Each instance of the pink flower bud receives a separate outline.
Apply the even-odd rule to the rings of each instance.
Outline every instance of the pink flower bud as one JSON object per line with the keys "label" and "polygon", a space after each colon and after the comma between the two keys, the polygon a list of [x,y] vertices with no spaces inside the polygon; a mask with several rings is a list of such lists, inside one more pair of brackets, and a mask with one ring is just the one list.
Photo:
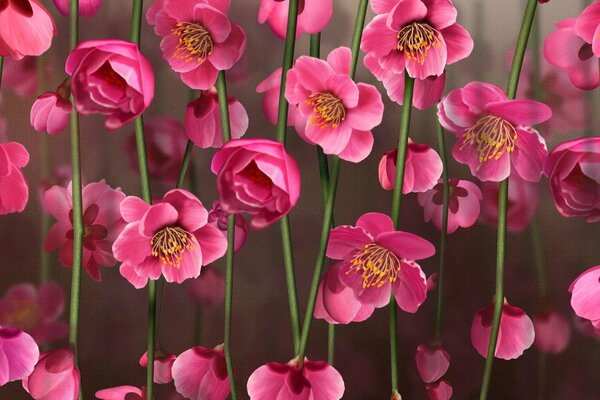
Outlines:
{"label": "pink flower bud", "polygon": [[23,380],[23,388],[36,400],[77,400],[79,393],[80,377],[80,373],[75,364],[75,358],[73,352],[67,349],[61,349],[42,353],[39,360],[32,373],[29,377]]}
{"label": "pink flower bud", "polygon": [[30,122],[36,131],[41,132],[46,132],[53,135],[62,132],[66,127],[69,121],[69,116],[72,109],[72,105],[68,98],[63,98],[59,92],[45,92],[37,98],[32,106],[30,114]]}
{"label": "pink flower bud", "polygon": [[450,356],[448,352],[441,347],[434,347],[424,344],[420,344],[417,349],[416,357],[416,365],[419,373],[422,379],[425,383],[431,383],[437,381],[445,374],[449,367],[450,361]]}
{"label": "pink flower bud", "polygon": [[[102,4],[104,0],[79,0],[79,15],[85,17],[92,17],[96,15]],[[58,11],[64,16],[70,16],[70,0],[53,0],[54,3]]]}

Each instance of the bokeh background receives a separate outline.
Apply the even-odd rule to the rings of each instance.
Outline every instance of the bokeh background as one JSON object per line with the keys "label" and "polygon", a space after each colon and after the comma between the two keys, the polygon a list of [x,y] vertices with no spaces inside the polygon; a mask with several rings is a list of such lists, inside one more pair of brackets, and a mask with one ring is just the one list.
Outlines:
{"label": "bokeh background", "polygon": [[[235,261],[233,335],[233,354],[241,396],[246,399],[245,382],[254,369],[268,361],[287,362],[293,355],[278,224],[263,231],[253,231]],[[101,284],[83,275],[80,337],[81,362],[86,399],[98,389],[120,385],[143,386],[146,374],[137,361],[145,350],[146,290],[135,290],[114,268],[104,270]],[[449,238],[444,343],[453,358],[446,379],[453,383],[455,399],[478,399],[484,361],[470,345],[470,323],[475,310],[489,305],[494,291],[495,227],[481,223],[469,229],[461,229]],[[37,189],[43,173],[42,136],[29,126],[29,111],[34,98],[23,98],[4,88],[0,113],[8,122],[8,137],[24,144],[33,157],[24,171],[30,185],[30,201],[24,213],[0,217],[0,297],[13,283],[38,282],[42,249],[41,209]],[[449,67],[446,92],[473,80],[486,80],[504,88],[507,82],[506,55],[515,43],[526,0],[455,0],[460,22],[471,32],[476,46],[470,58]],[[567,286],[584,270],[600,262],[599,250],[600,226],[561,217],[554,208],[544,179],[540,184],[541,200],[538,215],[555,306],[571,319]],[[382,308],[367,321],[337,328],[336,366],[346,381],[346,400],[389,399],[388,311]],[[275,130],[261,112],[261,99],[254,87],[282,63],[283,43],[264,25],[257,24],[259,0],[232,0],[231,18],[247,31],[248,47],[228,91],[243,103],[251,117],[247,137],[275,137]],[[383,124],[374,130],[375,145],[371,156],[359,165],[343,164],[335,213],[336,224],[353,224],[359,215],[369,211],[390,212],[391,192],[382,191],[377,180],[377,166],[381,155],[395,145],[401,108],[387,100]],[[288,150],[300,163],[303,190],[298,206],[291,212],[298,291],[303,313],[313,269],[321,223],[320,190],[315,150],[289,130]],[[133,130],[131,125],[114,132],[105,132],[101,117],[83,117],[81,123],[83,175],[86,183],[102,179],[131,195],[140,195],[140,186],[124,147]],[[600,342],[575,331],[570,346],[561,355],[548,356],[545,399],[600,400]],[[198,311],[182,285],[170,284],[165,288],[158,338],[164,349],[177,354],[194,345],[213,347],[223,341],[223,306],[201,310],[199,342],[193,342]],[[407,400],[428,398],[413,361],[417,344],[431,340],[435,296],[431,296],[416,315],[399,313],[400,393]],[[530,231],[508,235],[506,293],[511,304],[524,308],[530,316],[540,310]],[[142,50],[154,64],[157,83],[155,99],[145,117],[172,116],[182,121],[189,93],[160,55],[159,40],[144,20]],[[495,361],[490,399],[523,400],[538,398],[539,352],[533,347],[516,361]],[[125,1],[105,0],[98,16],[81,20],[81,39],[129,38],[130,4]],[[357,0],[334,0],[334,16],[323,34],[322,54],[350,43]],[[68,21],[45,2],[54,14],[59,33],[45,59],[51,72],[45,85],[38,93],[55,88],[65,77],[63,72],[68,40]],[[537,8],[542,40],[559,20],[577,15],[590,2],[582,0],[554,0]],[[199,197],[208,208],[216,198],[214,178],[209,167],[214,150],[195,149],[193,159]],[[402,229],[417,233],[439,244],[439,231],[424,222],[415,194],[404,201],[401,219]],[[435,147],[434,110],[413,112],[411,138]],[[69,163],[68,133],[48,138],[50,167]],[[318,320],[313,326],[308,355],[312,359],[326,359],[326,324]],[[71,271],[61,266],[53,253],[52,278],[61,284],[68,298]],[[598,135],[598,94],[588,94],[589,132]],[[15,400],[29,398],[17,382],[0,388],[0,399]],[[568,131],[553,135],[548,144],[550,149],[562,141],[583,135],[585,131]],[[468,168],[451,162],[451,176],[469,178]],[[381,86],[360,63],[357,79]],[[435,257],[421,263],[428,275],[436,271],[439,260]],[[308,53],[308,35],[299,39],[296,55]],[[158,388],[158,399],[169,399],[173,391],[171,385]],[[155,182],[153,192],[156,197],[170,188]],[[222,260],[207,268],[222,269]],[[454,138],[447,137],[448,146],[454,145]]]}

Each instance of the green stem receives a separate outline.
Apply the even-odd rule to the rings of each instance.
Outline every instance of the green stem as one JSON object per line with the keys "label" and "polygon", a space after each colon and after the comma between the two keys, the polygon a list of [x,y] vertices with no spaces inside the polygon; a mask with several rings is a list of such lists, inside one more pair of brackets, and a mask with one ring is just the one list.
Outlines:
{"label": "green stem", "polygon": [[176,188],[182,188],[184,183],[190,160],[194,147],[193,141],[188,140],[182,163],[176,184]]}
{"label": "green stem", "polygon": [[352,59],[350,71],[350,78],[353,79],[355,78],[356,70],[358,62],[358,58],[360,53],[360,45],[362,37],[368,5],[368,0],[360,0],[356,17],[352,40],[351,45]]}
{"label": "green stem", "polygon": [[336,325],[332,324],[328,324],[328,363],[333,366],[335,361],[335,329]]}
{"label": "green stem", "polygon": [[442,223],[439,254],[439,273],[437,286],[438,292],[435,326],[435,336],[437,340],[441,340],[441,335],[443,320],[443,308],[444,292],[445,274],[446,256],[447,238],[448,212],[450,192],[448,167],[446,146],[445,142],[444,131],[436,117],[436,122],[438,145],[439,152],[443,165],[442,180],[443,178],[443,202]]}
{"label": "green stem", "polygon": [[399,384],[398,381],[398,361],[397,352],[398,346],[397,319],[397,309],[395,300],[392,294],[388,308],[389,312],[389,324],[390,346],[390,368],[391,380],[392,394],[398,391]]}

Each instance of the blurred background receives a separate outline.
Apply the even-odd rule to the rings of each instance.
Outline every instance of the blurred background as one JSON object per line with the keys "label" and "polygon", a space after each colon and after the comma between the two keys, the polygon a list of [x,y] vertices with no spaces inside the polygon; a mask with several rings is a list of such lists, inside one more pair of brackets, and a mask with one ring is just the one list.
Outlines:
{"label": "blurred background", "polygon": [[[245,382],[254,369],[269,361],[287,362],[293,355],[280,237],[277,223],[264,231],[251,231],[247,243],[235,258],[233,337],[233,355],[241,397],[246,399]],[[143,386],[146,371],[137,364],[146,344],[146,290],[135,290],[114,268],[103,269],[101,284],[83,274],[80,338],[81,362],[86,399],[99,389],[121,385]],[[6,120],[8,138],[26,145],[32,159],[24,171],[30,186],[30,202],[24,213],[0,216],[0,297],[13,284],[39,281],[42,252],[42,212],[38,192],[43,170],[42,136],[29,126],[29,109],[38,93],[56,88],[63,80],[68,38],[68,22],[45,0],[55,17],[59,33],[45,59],[50,72],[43,88],[39,85],[34,96],[20,96],[3,85],[0,115]],[[494,290],[495,262],[495,226],[479,223],[470,229],[461,229],[449,237],[444,345],[453,358],[446,379],[454,386],[454,399],[478,399],[484,361],[470,345],[470,326],[474,312],[490,305]],[[476,46],[470,58],[449,67],[445,93],[472,80],[488,81],[504,88],[508,77],[506,58],[515,44],[526,0],[454,0],[459,13],[458,21],[472,34]],[[541,229],[553,303],[569,320],[574,319],[567,290],[571,281],[587,268],[599,264],[600,225],[561,217],[552,204],[545,179],[539,184],[540,202],[536,217]],[[388,309],[380,309],[366,322],[337,327],[336,367],[345,378],[347,400],[389,399]],[[275,131],[261,111],[262,96],[255,92],[256,85],[282,64],[283,44],[267,26],[257,24],[259,0],[232,0],[231,19],[242,25],[248,36],[248,46],[244,58],[230,75],[229,92],[244,104],[251,119],[246,137],[275,137]],[[400,119],[400,107],[387,99],[383,88],[360,63],[356,79],[377,85],[386,99],[384,122],[374,130],[375,144],[371,157],[358,165],[343,163],[335,213],[336,224],[353,224],[361,214],[371,211],[389,213],[392,193],[380,189],[376,170],[382,153],[395,146]],[[289,129],[288,151],[298,160],[302,174],[302,195],[291,217],[297,280],[302,315],[314,266],[321,224],[320,189],[316,152]],[[212,348],[223,341],[223,306],[198,308],[182,285],[170,284],[165,287],[159,331],[160,345],[176,355],[196,344]],[[131,124],[115,132],[105,132],[101,116],[81,118],[82,164],[85,183],[104,179],[113,187],[120,187],[127,195],[140,195],[136,171],[131,169],[126,144],[134,132]],[[570,346],[561,354],[547,356],[544,399],[600,400],[600,342],[574,329]],[[399,313],[400,391],[404,400],[428,398],[415,366],[414,357],[417,345],[432,339],[435,298],[432,294],[416,315]],[[506,294],[510,304],[523,308],[531,317],[540,310],[530,230],[509,234],[507,251]],[[146,121],[162,115],[182,120],[190,93],[160,55],[159,40],[144,20],[142,50],[155,66],[156,98],[145,115]],[[523,400],[539,398],[539,351],[533,347],[516,361],[495,361],[490,399]],[[129,2],[105,0],[98,16],[81,20],[81,40],[108,38],[129,39],[130,9]],[[350,43],[358,0],[334,0],[334,16],[322,35],[322,54]],[[584,0],[552,1],[537,8],[541,42],[559,20],[577,16],[589,2]],[[216,198],[215,181],[209,166],[214,150],[194,149],[193,162],[199,197],[208,209]],[[421,235],[434,243],[439,243],[439,231],[423,220],[423,213],[413,193],[403,203],[401,228]],[[549,149],[568,139],[599,131],[597,92],[578,94],[586,100],[587,125],[583,128],[555,132],[548,140]],[[434,110],[413,111],[411,139],[436,147]],[[46,138],[51,169],[69,162],[69,137],[65,133]],[[327,325],[320,320],[314,323],[308,353],[309,359],[327,359]],[[69,296],[70,274],[53,253],[51,276]],[[0,399],[15,400],[29,398],[17,382],[0,388]],[[473,180],[465,166],[451,162],[449,175]],[[421,263],[428,276],[438,269],[438,258],[434,257]],[[295,55],[308,54],[308,35],[300,37]],[[172,385],[159,386],[157,399],[171,399]],[[171,188],[155,181],[152,192],[156,198]],[[222,270],[222,259],[207,268]],[[455,138],[446,136],[449,149]],[[66,340],[51,346],[66,346]]]}

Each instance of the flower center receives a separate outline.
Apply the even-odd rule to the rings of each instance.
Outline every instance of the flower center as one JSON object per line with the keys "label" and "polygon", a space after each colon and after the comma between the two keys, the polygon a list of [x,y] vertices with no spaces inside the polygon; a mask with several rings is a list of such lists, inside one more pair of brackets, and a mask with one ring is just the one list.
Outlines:
{"label": "flower center", "polygon": [[195,250],[193,235],[182,228],[175,226],[168,226],[155,233],[151,240],[152,255],[159,258],[162,263],[166,266],[173,266],[179,269],[181,262],[183,253],[187,250]]}
{"label": "flower center", "polygon": [[480,163],[483,163],[488,160],[498,160],[505,152],[510,153],[514,150],[517,139],[517,131],[512,124],[500,117],[489,115],[480,119],[463,134],[464,142],[460,149],[461,151],[465,146],[476,144]]}
{"label": "flower center", "polygon": [[405,57],[410,61],[416,61],[420,64],[423,65],[428,52],[431,47],[440,48],[442,37],[441,33],[425,22],[414,22],[405,26],[398,32],[397,37],[398,41],[397,46],[397,50],[404,52]]}
{"label": "flower center", "polygon": [[381,287],[387,282],[393,283],[397,280],[401,267],[400,261],[396,255],[386,248],[372,243],[365,245],[363,250],[357,253],[351,260],[351,268],[345,273],[347,274],[354,270],[360,273],[363,279],[363,288],[377,287]]}
{"label": "flower center", "polygon": [[255,161],[251,161],[240,173],[240,175],[254,183],[260,186],[270,188],[273,186],[273,182],[270,177],[265,174],[258,166]]}
{"label": "flower center", "polygon": [[327,93],[314,93],[310,95],[308,100],[306,100],[306,104],[313,107],[313,114],[310,121],[310,124],[321,127],[331,126],[333,128],[337,128],[344,119],[345,121],[346,113],[345,108],[341,100],[333,94]]}
{"label": "flower center", "polygon": [[212,54],[214,44],[209,31],[203,26],[198,23],[192,22],[186,22],[182,23],[178,23],[174,29],[170,32],[179,37],[179,42],[174,53],[174,57],[183,59],[187,62],[195,60],[199,63],[201,63]]}
{"label": "flower center", "polygon": [[107,61],[93,74],[98,76],[107,83],[116,86],[120,88],[124,88],[128,86],[124,78],[116,72],[108,61]]}
{"label": "flower center", "polygon": [[14,301],[13,312],[7,316],[6,326],[9,326],[18,328],[24,331],[29,332],[38,325],[41,315],[41,311],[39,307],[36,303],[22,300]]}

